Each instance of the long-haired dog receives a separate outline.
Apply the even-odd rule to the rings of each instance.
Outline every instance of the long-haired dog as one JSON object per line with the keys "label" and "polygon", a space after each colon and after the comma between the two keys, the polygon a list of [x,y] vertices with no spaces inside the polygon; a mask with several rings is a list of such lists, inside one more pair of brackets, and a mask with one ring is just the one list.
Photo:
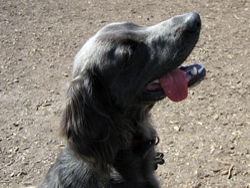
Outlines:
{"label": "long-haired dog", "polygon": [[174,101],[179,101],[187,97],[188,80],[184,71],[178,68],[186,59],[198,41],[201,25],[200,15],[193,13],[188,13],[162,22],[156,25],[148,27],[143,27],[128,23],[115,23],[107,25],[86,42],[75,58],[73,69],[73,78],[68,89],[66,102],[62,120],[62,134],[66,137],[67,143],[59,158],[50,169],[45,179],[40,183],[39,188],[159,188],[159,184],[154,175],[154,171],[157,165],[155,147],[158,141],[157,134],[150,121],[149,112],[155,102],[167,96]]}

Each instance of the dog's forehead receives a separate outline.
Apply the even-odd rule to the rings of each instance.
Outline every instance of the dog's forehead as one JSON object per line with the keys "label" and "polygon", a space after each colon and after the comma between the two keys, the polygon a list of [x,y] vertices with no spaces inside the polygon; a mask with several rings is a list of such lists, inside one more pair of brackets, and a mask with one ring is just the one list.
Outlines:
{"label": "dog's forehead", "polygon": [[112,23],[107,25],[101,29],[96,33],[96,37],[97,39],[106,40],[110,39],[114,40],[131,39],[136,39],[141,38],[146,35],[146,27],[137,25],[133,23],[129,22],[115,22],[117,23]]}
{"label": "dog's forehead", "polygon": [[106,33],[121,32],[125,32],[141,30],[142,26],[140,26],[130,22],[114,22],[116,23],[111,23],[102,28],[99,32],[102,33]]}

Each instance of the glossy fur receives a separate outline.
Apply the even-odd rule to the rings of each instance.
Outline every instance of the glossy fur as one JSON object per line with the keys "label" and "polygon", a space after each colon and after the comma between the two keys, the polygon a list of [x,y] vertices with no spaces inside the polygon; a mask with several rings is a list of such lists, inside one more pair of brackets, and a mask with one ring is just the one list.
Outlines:
{"label": "glossy fur", "polygon": [[154,165],[155,152],[154,141],[157,134],[151,123],[149,112],[156,101],[165,97],[162,93],[153,93],[146,90],[147,84],[177,68],[189,55],[198,40],[200,28],[200,19],[198,14],[185,14],[165,21],[150,27],[143,27],[128,23],[114,23],[106,26],[90,39],[86,43],[75,57],[72,81],[67,92],[67,97],[61,125],[63,136],[67,139],[67,144],[59,157],[49,171],[45,179],[40,183],[39,188],[160,188],[154,173]]}

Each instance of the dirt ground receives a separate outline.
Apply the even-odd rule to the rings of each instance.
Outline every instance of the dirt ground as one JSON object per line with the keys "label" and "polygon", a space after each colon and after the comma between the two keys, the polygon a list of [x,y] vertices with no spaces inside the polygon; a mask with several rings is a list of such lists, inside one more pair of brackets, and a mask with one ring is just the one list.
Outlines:
{"label": "dirt ground", "polygon": [[189,90],[189,97],[185,101],[178,103],[171,102],[167,99],[159,102],[152,111],[152,117],[161,139],[158,149],[164,152],[166,163],[158,168],[157,173],[163,188],[250,188],[250,182],[250,15],[250,0],[177,0],[173,1],[147,0],[142,1],[96,0],[83,1],[75,0],[0,0],[0,156],[0,188],[35,185],[44,177],[51,164],[55,161],[64,145],[64,140],[58,136],[58,131],[62,105],[65,98],[66,85],[70,81],[73,58],[84,42],[98,30],[108,23],[118,21],[129,21],[142,25],[152,25],[178,14],[189,12],[198,12],[202,19],[202,29],[200,41],[186,63],[190,63],[197,58],[203,63],[207,70],[207,77],[203,82],[194,88]]}

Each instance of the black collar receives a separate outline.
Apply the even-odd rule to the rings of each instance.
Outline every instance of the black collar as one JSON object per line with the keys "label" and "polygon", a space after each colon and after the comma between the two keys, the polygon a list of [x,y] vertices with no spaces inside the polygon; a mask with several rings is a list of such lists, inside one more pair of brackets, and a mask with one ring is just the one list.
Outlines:
{"label": "black collar", "polygon": [[121,150],[132,150],[138,148],[136,147],[144,146],[148,146],[150,147],[158,145],[158,144],[160,140],[159,141],[159,137],[156,136],[155,138],[150,140],[136,139],[132,141],[130,145],[126,145],[121,148]]}

